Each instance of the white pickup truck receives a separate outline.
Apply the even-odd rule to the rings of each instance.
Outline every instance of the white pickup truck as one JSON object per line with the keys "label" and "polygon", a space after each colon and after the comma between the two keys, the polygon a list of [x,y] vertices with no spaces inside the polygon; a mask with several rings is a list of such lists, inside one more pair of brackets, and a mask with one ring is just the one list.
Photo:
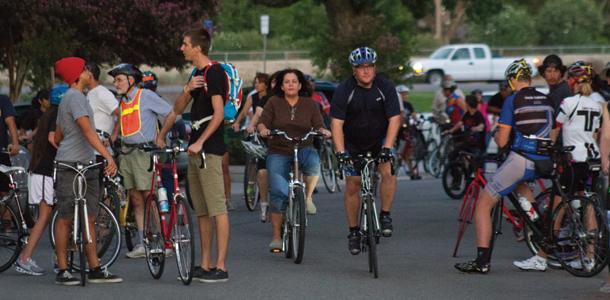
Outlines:
{"label": "white pickup truck", "polygon": [[[433,85],[439,85],[444,75],[451,75],[455,81],[497,81],[504,80],[504,73],[507,66],[512,62],[522,57],[507,57],[505,58],[495,57],[488,46],[484,44],[451,44],[439,48],[432,53],[428,59],[414,60],[411,65],[416,76],[426,76],[426,80]],[[540,59],[536,57],[524,57],[531,67],[534,76],[538,74],[536,66],[540,63]]]}

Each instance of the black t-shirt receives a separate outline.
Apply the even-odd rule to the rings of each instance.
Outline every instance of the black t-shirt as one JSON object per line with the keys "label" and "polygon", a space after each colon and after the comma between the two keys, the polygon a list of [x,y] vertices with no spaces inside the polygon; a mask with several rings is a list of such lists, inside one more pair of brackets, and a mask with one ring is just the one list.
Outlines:
{"label": "black t-shirt", "polygon": [[503,106],[505,98],[502,96],[500,92],[497,93],[491,97],[488,103],[488,107],[493,107],[497,108],[501,110]]}
{"label": "black t-shirt", "polygon": [[[480,111],[476,111],[472,116],[469,112],[464,113],[461,120],[464,127],[464,132],[471,132],[471,128],[476,127],[480,125],[485,123],[484,117]],[[481,150],[485,150],[485,129],[481,132],[474,133],[465,137],[464,142],[465,146],[474,148],[478,148]]]}
{"label": "black t-shirt", "polygon": [[[203,88],[196,89],[190,92],[193,99],[191,111],[191,118],[193,123],[205,117],[213,115],[212,96],[219,95],[223,98],[223,105],[226,100],[226,95],[227,87],[226,76],[222,68],[218,63],[211,66],[207,66],[203,69],[195,72],[194,76],[204,76],[206,68],[210,68],[206,75],[207,91]],[[226,151],[226,146],[224,140],[224,122],[218,128],[208,139],[203,145],[203,152],[219,155],[223,155]],[[201,125],[200,129],[192,132],[189,145],[194,143],[201,135],[209,124],[209,121]]]}
{"label": "black t-shirt", "polygon": [[344,120],[343,130],[346,150],[354,154],[370,151],[374,153],[378,153],[382,147],[382,142],[386,136],[389,122],[388,119],[401,113],[397,95],[394,85],[388,80],[377,76],[375,79],[371,88],[364,88],[358,85],[355,78],[353,76],[340,84],[335,91],[331,105],[331,116],[337,119]]}
{"label": "black t-shirt", "polygon": [[[40,151],[33,155],[41,155],[41,159],[37,165],[30,165],[30,170],[32,173],[39,174],[47,176],[52,176],[53,171],[54,167],[54,162],[57,151],[57,149],[53,146],[48,141],[42,149],[33,149],[33,151]],[[39,138],[47,138],[49,133],[49,132],[53,132],[56,130],[56,126],[58,111],[56,107],[53,107],[48,113],[49,115],[47,120],[48,124],[48,131],[44,132],[40,131],[37,131],[36,135],[43,135]],[[43,114],[41,121],[44,121],[47,116]],[[39,137],[35,137],[36,140]]]}
{"label": "black t-shirt", "polygon": [[0,95],[0,148],[7,148],[9,142],[8,127],[6,124],[6,117],[16,117],[16,112],[8,96],[4,95]]}
{"label": "black t-shirt", "polygon": [[409,116],[410,115],[415,111],[414,108],[410,102],[407,102],[403,101],[403,106],[405,115]]}
{"label": "black t-shirt", "polygon": [[561,103],[565,98],[573,96],[573,94],[569,87],[568,83],[565,80],[560,83],[556,85],[549,86],[549,92],[548,96],[551,100],[555,114],[557,117]]}
{"label": "black t-shirt", "polygon": [[256,97],[253,96],[252,99],[252,108],[254,113],[256,112],[256,108],[259,107],[264,108],[265,105],[270,97],[269,95],[266,95],[262,97],[257,93],[256,92]]}

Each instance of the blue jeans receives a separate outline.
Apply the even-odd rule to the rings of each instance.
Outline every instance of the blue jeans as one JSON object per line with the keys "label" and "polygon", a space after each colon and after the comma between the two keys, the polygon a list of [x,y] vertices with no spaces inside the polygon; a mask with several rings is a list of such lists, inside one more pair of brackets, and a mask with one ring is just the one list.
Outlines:
{"label": "blue jeans", "polygon": [[[273,154],[268,154],[266,161],[266,167],[267,167],[270,192],[271,211],[275,213],[284,212],[288,206],[289,188],[288,184],[289,180],[289,174],[293,160],[293,155]],[[316,150],[312,147],[307,147],[299,150],[298,154],[299,166],[301,172],[306,176],[319,176],[320,170],[320,159]]]}

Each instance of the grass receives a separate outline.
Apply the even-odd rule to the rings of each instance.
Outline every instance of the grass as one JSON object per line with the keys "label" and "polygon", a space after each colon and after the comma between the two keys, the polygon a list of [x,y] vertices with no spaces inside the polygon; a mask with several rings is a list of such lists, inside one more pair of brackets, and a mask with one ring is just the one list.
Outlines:
{"label": "grass", "polygon": [[416,112],[430,112],[431,110],[432,103],[435,93],[436,92],[416,92],[414,91],[410,93],[409,98],[409,102],[411,102]]}

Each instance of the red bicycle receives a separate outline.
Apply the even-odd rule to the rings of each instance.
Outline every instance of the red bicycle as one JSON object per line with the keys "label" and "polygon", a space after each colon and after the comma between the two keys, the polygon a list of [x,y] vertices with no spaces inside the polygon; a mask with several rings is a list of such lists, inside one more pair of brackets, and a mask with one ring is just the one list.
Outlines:
{"label": "red bicycle", "polygon": [[[162,149],[147,145],[139,148],[146,152],[150,152],[151,160],[149,171],[153,171],[152,182],[150,192],[145,202],[144,233],[144,243],[147,265],[153,278],[159,279],[163,273],[165,261],[165,249],[174,249],[180,278],[183,284],[187,285],[191,283],[194,269],[194,254],[193,231],[190,213],[190,209],[185,196],[179,189],[176,158],[179,153],[187,151],[178,145]],[[161,172],[163,163],[159,157],[163,154],[167,155],[172,169],[174,193],[172,199],[168,199],[167,192],[161,183]]]}
{"label": "red bicycle", "polygon": [[[467,226],[472,223],[472,221],[481,189],[485,187],[487,183],[487,181],[484,176],[484,166],[486,162],[492,162],[497,163],[497,156],[492,154],[487,154],[480,165],[476,163],[473,154],[461,150],[459,154],[466,161],[476,165],[474,176],[467,188],[461,205],[459,211],[458,217],[459,227],[453,253],[453,257],[456,257],[462,239]],[[524,222],[519,218],[514,216],[509,209],[505,205],[501,205],[503,217],[512,224],[513,233],[519,237],[524,229]],[[538,199],[548,195],[543,181],[539,179],[535,180],[543,192],[535,198]]]}

